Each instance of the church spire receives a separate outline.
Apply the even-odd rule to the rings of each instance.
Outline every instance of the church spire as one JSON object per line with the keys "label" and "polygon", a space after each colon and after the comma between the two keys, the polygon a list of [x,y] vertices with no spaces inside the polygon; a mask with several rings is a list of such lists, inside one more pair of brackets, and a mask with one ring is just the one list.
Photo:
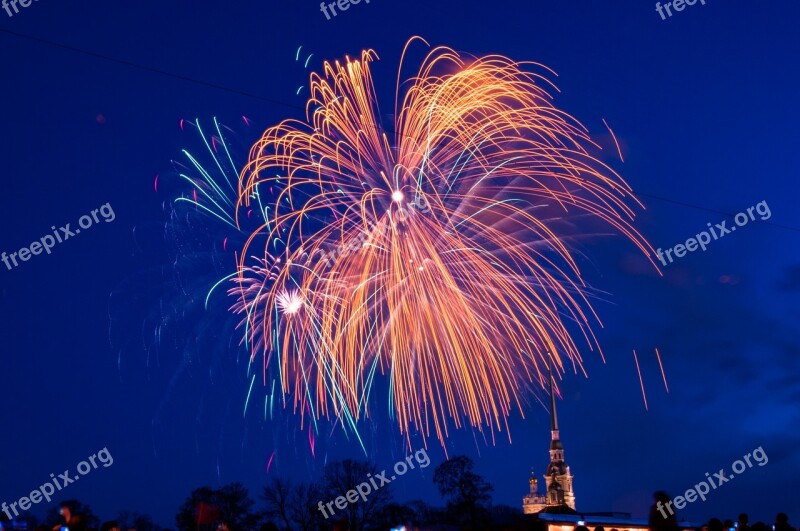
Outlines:
{"label": "church spire", "polygon": [[556,404],[555,389],[556,385],[552,365],[554,360],[551,355],[548,364],[551,427],[550,462],[543,477],[546,483],[546,493],[542,495],[538,493],[538,483],[532,475],[530,481],[530,493],[523,498],[523,513],[528,514],[537,513],[550,507],[560,507],[565,506],[575,511],[575,496],[573,488],[573,477],[564,460],[564,447],[560,439]]}
{"label": "church spire", "polygon": [[550,403],[551,409],[550,413],[551,417],[551,442],[550,446],[551,454],[551,459],[556,460],[563,460],[563,446],[560,440],[555,395],[555,380],[552,369],[552,365],[548,364],[550,383]]}
{"label": "church spire", "polygon": [[558,439],[558,422],[555,398],[554,391],[554,377],[552,373],[552,367],[548,364],[550,380],[550,386],[549,393],[550,391],[551,418],[551,430],[554,439]]}

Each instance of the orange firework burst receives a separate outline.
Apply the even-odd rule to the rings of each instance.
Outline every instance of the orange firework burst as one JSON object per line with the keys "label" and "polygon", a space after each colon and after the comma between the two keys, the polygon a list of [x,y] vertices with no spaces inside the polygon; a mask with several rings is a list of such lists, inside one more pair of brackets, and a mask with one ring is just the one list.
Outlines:
{"label": "orange firework burst", "polygon": [[375,53],[366,50],[359,59],[325,64],[323,75],[312,75],[306,121],[289,120],[267,130],[253,147],[239,185],[239,211],[262,199],[258,189],[272,186],[276,196],[266,223],[251,235],[240,258],[236,293],[252,354],[279,368],[282,387],[302,416],[337,418],[351,426],[369,414],[368,397],[377,374],[388,376],[392,412],[405,436],[416,430],[426,437],[434,434],[443,442],[451,427],[467,425],[492,433],[503,430],[513,409],[522,409],[526,391],[545,382],[542,370],[551,359],[561,372],[566,361],[581,367],[581,354],[568,329],[568,322],[590,349],[597,345],[589,326],[596,318],[586,297],[587,289],[564,232],[568,223],[581,217],[599,220],[616,229],[650,258],[652,249],[632,225],[636,203],[622,178],[588,152],[596,147],[581,123],[553,106],[545,77],[525,70],[540,65],[524,65],[496,55],[467,60],[446,47],[430,51],[415,77],[397,87],[399,103],[392,130],[383,129],[370,69]]}

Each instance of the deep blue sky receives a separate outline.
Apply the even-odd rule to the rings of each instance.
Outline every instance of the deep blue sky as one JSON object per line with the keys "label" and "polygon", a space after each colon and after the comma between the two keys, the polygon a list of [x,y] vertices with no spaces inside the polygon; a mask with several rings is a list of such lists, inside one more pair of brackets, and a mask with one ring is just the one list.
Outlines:
{"label": "deep blue sky", "polygon": [[[154,351],[152,314],[176,302],[157,270],[165,262],[163,194],[154,193],[153,181],[194,138],[178,129],[179,120],[217,117],[240,128],[245,142],[284,117],[298,117],[308,72],[293,60],[298,45],[315,54],[309,67],[372,47],[382,59],[374,68],[386,113],[392,107],[397,58],[412,34],[472,54],[494,53],[542,63],[559,72],[556,105],[584,122],[598,140],[607,135],[601,119],[607,119],[623,146],[626,164],[614,163],[647,206],[636,224],[656,247],[668,248],[732,214],[766,199],[773,215],[767,223],[753,223],[668,267],[659,278],[619,238],[589,237],[581,246],[592,285],[610,293],[595,306],[605,326],[596,328],[608,362],[584,351],[589,378],[567,374],[559,407],[567,460],[573,470],[579,510],[625,510],[644,517],[654,489],[665,489],[674,496],[761,445],[770,463],[750,470],[681,513],[692,521],[749,511],[754,519],[770,519],[781,509],[800,522],[800,412],[798,298],[800,291],[800,218],[797,207],[800,46],[797,1],[705,0],[663,22],[650,2],[624,0],[467,2],[371,0],[327,22],[316,1],[119,2],[40,0],[10,19],[0,10],[2,166],[0,251],[12,252],[109,201],[117,215],[114,223],[102,223],[11,271],[0,265],[0,337],[2,341],[2,438],[0,444],[0,501],[11,502],[105,446],[114,457],[114,465],[91,473],[63,494],[89,502],[104,520],[124,509],[147,512],[169,527],[179,503],[197,486],[242,481],[255,490],[267,480],[266,462],[278,450],[271,472],[305,480],[317,478],[326,459],[361,456],[359,446],[340,437],[321,441],[312,459],[306,438],[286,416],[275,423],[241,415],[248,383],[234,355],[218,354],[213,363],[173,338],[216,338],[222,345],[232,336],[224,320],[189,314]],[[487,445],[465,430],[448,440],[449,453],[467,453],[495,488],[494,502],[519,506],[532,465],[540,475],[547,461],[548,425],[546,410],[531,406],[524,420],[512,419],[512,441]],[[384,469],[403,456],[402,442],[383,414],[365,433],[370,456]],[[8,34],[8,30],[261,96],[253,98],[138,69]],[[436,504],[431,467],[394,483],[398,499],[424,498]],[[645,412],[631,350],[640,352],[650,409]],[[671,393],[665,393],[652,348],[662,351]],[[444,458],[434,442],[429,451],[435,465]],[[240,127],[242,114],[251,118],[251,128]]]}

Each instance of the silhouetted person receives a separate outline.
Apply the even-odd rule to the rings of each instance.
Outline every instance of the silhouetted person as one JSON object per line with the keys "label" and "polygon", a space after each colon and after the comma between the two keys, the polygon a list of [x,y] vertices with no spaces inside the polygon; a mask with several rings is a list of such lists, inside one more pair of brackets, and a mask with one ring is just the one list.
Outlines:
{"label": "silhouetted person", "polygon": [[772,531],[770,526],[768,526],[764,523],[759,521],[752,525],[750,529],[752,530],[750,531]]}
{"label": "silhouetted person", "polygon": [[723,531],[724,529],[723,524],[721,520],[717,518],[711,518],[708,522],[708,531]]}
{"label": "silhouetted person", "polygon": [[737,531],[751,531],[749,524],[749,516],[745,513],[743,513],[738,516],[738,526]]}
{"label": "silhouetted person", "polygon": [[723,528],[727,531],[732,531],[734,528],[734,524],[732,520],[728,519],[726,519],[723,523]]}
{"label": "silhouetted person", "polygon": [[63,523],[59,523],[53,527],[53,531],[59,531],[61,527],[67,526],[68,528],[71,517],[71,510],[69,506],[64,505],[60,507],[59,513],[62,519],[63,519]]}
{"label": "silhouetted person", "polygon": [[775,531],[795,531],[793,527],[789,525],[788,516],[784,513],[778,513],[775,518]]}
{"label": "silhouetted person", "polygon": [[589,531],[588,527],[587,527],[584,525],[579,525],[574,528],[574,531]]}
{"label": "silhouetted person", "polygon": [[677,518],[670,498],[668,494],[662,491],[658,491],[653,494],[654,502],[650,509],[648,521],[650,531],[676,531],[680,528],[677,523]]}
{"label": "silhouetted person", "polygon": [[78,514],[73,514],[71,506],[65,504],[60,507],[60,514],[64,521],[65,522],[54,526],[52,531],[60,531],[60,527],[67,527],[71,531],[86,531],[86,523],[84,518]]}
{"label": "silhouetted person", "polygon": [[605,531],[605,528],[602,526],[599,526],[595,527],[594,531]]}

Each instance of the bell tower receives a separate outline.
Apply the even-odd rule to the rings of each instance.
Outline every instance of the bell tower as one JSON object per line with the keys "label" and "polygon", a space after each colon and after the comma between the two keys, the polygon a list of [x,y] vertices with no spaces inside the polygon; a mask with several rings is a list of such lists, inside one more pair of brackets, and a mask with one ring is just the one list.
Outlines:
{"label": "bell tower", "polygon": [[529,481],[530,487],[530,493],[523,498],[523,513],[528,514],[537,513],[549,507],[566,506],[575,511],[575,497],[573,489],[573,476],[564,459],[564,447],[560,439],[554,388],[554,377],[551,369],[549,373],[550,383],[550,408],[551,423],[550,462],[546,469],[544,476],[546,486],[544,495],[538,492],[538,481],[532,471],[531,477]]}
{"label": "bell tower", "polygon": [[532,514],[540,512],[547,507],[547,500],[545,495],[539,493],[538,486],[538,479],[537,479],[533,469],[532,469],[529,481],[530,489],[529,493],[523,499],[523,510],[524,514]]}
{"label": "bell tower", "polygon": [[546,470],[545,477],[547,489],[547,502],[548,506],[566,505],[575,511],[575,497],[573,489],[573,476],[568,465],[566,465],[564,458],[564,447],[560,439],[554,388],[554,377],[551,370],[550,375],[551,434],[550,455],[551,461]]}

